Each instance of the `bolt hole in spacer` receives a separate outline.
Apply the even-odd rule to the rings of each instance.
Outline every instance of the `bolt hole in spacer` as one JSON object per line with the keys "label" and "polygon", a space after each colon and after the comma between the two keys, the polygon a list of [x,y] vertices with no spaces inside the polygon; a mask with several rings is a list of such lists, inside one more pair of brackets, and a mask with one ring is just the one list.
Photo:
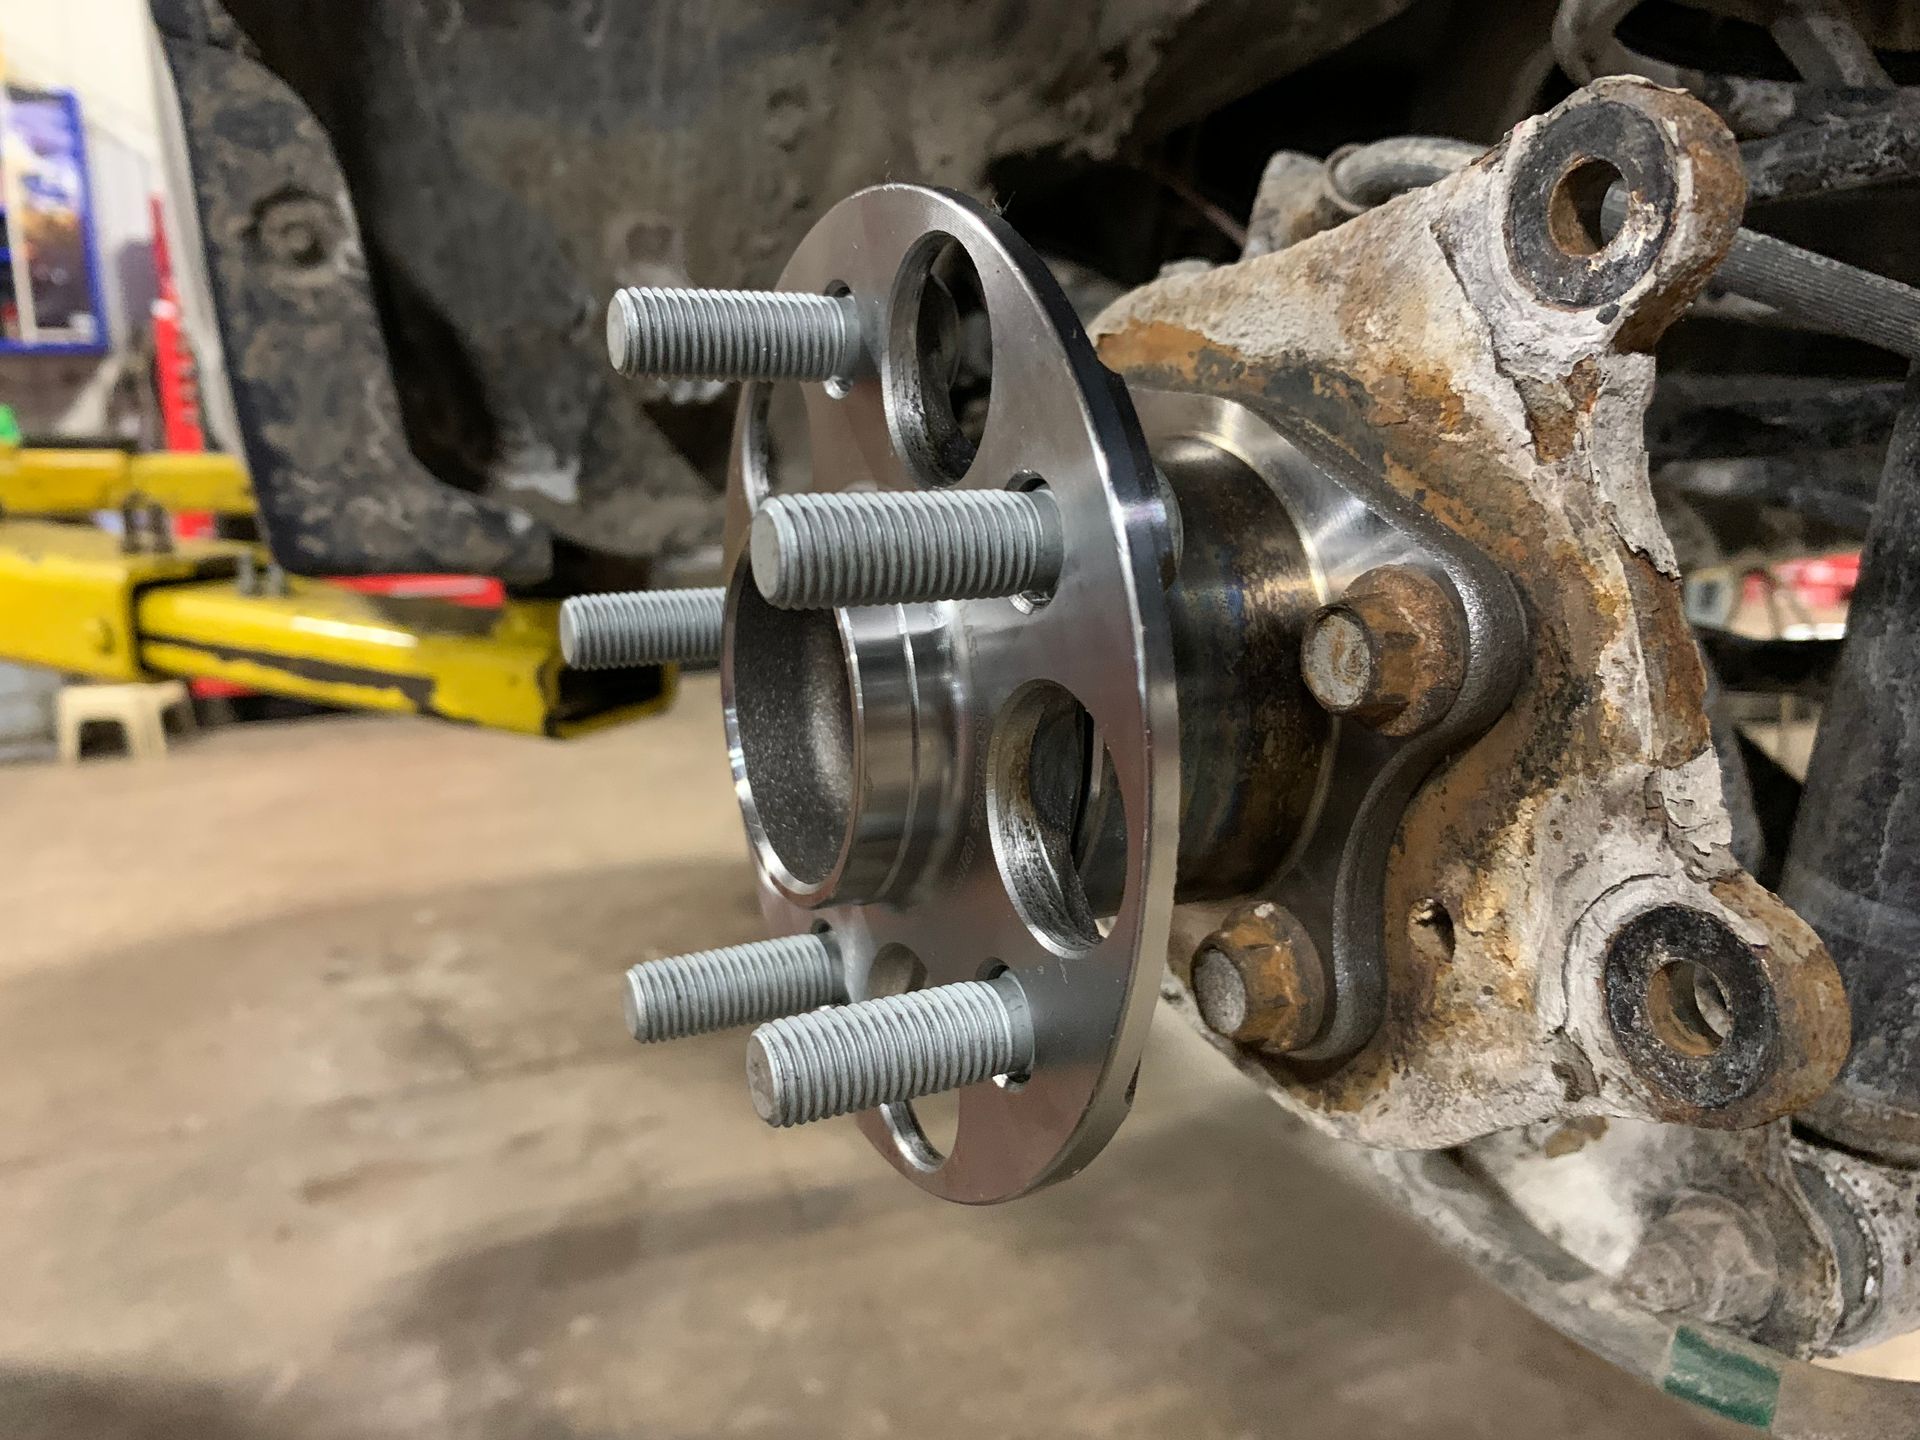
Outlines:
{"label": "bolt hole in spacer", "polygon": [[[832,209],[801,244],[780,283],[783,293],[838,294],[872,361],[837,393],[804,384],[813,506],[830,535],[819,550],[841,568],[824,587],[781,599],[839,608],[778,609],[757,570],[813,553],[754,524],[765,495],[765,390],[743,394],[728,492],[728,602],[720,672],[730,755],[770,929],[780,934],[827,926],[841,954],[850,1006],[764,1025],[751,1041],[756,1105],[780,1118],[856,1110],[865,1135],[898,1170],[932,1193],[972,1204],[1006,1200],[1076,1172],[1097,1153],[1124,1117],[1157,995],[1171,919],[1179,817],[1177,715],[1170,632],[1161,583],[1167,539],[1152,465],[1126,393],[1104,369],[1045,264],[997,216],[963,196],[895,184],[861,192]],[[900,549],[872,553],[932,565],[914,584],[888,591],[861,555],[885,521],[847,519],[832,507],[843,495],[863,509],[917,496],[963,508],[946,541],[925,542],[926,516],[902,509]],[[957,1090],[957,1123],[935,1138],[913,1109],[938,1083]],[[821,1072],[822,1055],[861,1056]]]}

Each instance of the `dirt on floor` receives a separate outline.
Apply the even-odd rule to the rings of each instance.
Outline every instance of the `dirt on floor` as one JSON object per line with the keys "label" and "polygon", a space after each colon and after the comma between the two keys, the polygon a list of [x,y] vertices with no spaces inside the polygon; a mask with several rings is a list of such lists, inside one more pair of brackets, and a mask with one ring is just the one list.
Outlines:
{"label": "dirt on floor", "polygon": [[709,680],[692,682],[670,716],[568,745],[400,719],[345,718],[211,731],[159,762],[0,768],[0,1434],[9,1440],[662,1439],[669,1437],[1239,1437],[1734,1435],[1566,1342],[1317,1160],[1315,1146],[1178,1025],[1159,1026],[1130,1124],[1081,1178],[1017,1205],[974,1211],[933,1201],[892,1174],[845,1120],[778,1134],[756,1120],[744,1094],[740,1035],[640,1049],[623,1032],[616,979],[635,960],[760,934]]}

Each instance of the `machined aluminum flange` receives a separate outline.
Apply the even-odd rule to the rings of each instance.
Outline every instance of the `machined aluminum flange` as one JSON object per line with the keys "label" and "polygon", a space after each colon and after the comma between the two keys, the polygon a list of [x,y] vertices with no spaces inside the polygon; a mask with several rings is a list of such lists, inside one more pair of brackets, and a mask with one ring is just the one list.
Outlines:
{"label": "machined aluminum flange", "polygon": [[[748,536],[755,510],[778,488],[768,463],[770,382],[750,383],[742,395],[729,480],[728,593],[721,683],[731,761],[768,919],[775,932],[831,931],[853,1000],[1002,975],[1016,982],[1033,1019],[1033,1064],[959,1091],[957,1134],[943,1154],[905,1100],[860,1115],[869,1139],[908,1178],[941,1197],[978,1204],[1005,1200],[1078,1171],[1124,1119],[1156,997],[1171,919],[1179,822],[1178,719],[1166,599],[1175,557],[1163,499],[1125,389],[1101,366],[1065,297],[1037,255],[995,214],[964,197],[924,187],[888,184],[836,205],[803,241],[779,283],[783,291],[845,297],[868,349],[864,365],[804,391],[813,488],[818,491],[1043,491],[1058,509],[1063,548],[1058,577],[1045,593],[835,609],[776,609],[758,593]],[[957,416],[947,388],[953,310],[947,280],[964,271],[977,287],[992,340],[992,390],[977,436]],[[1083,833],[1093,793],[1106,833]]]}

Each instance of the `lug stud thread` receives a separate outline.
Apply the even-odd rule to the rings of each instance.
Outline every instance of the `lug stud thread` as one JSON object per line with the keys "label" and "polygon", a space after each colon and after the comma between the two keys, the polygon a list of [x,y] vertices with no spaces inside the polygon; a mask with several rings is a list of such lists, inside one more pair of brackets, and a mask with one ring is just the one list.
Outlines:
{"label": "lug stud thread", "polygon": [[643,962],[630,968],[625,974],[625,1011],[630,1034],[641,1042],[669,1040],[768,1021],[836,1004],[845,997],[841,966],[831,943],[820,935],[806,934]]}
{"label": "lug stud thread", "polygon": [[775,607],[790,609],[889,604],[995,597],[1049,591],[1060,577],[1064,549],[1058,505],[1046,493],[968,490],[924,493],[878,492],[808,494],[772,497],[756,513],[749,538],[755,580],[763,596]]}
{"label": "lug stud thread", "polygon": [[773,1127],[791,1126],[974,1084],[999,1075],[1023,1073],[1033,1064],[1034,1039],[1031,1019],[1017,983],[1005,979],[962,982],[792,1016],[762,1025],[750,1036],[747,1066],[750,1093],[757,1112]]}
{"label": "lug stud thread", "polygon": [[694,589],[622,592],[571,597],[562,604],[558,623],[562,657],[569,667],[581,670],[628,668],[669,663],[711,663],[720,657],[725,592],[718,588]]}
{"label": "lug stud thread", "polygon": [[830,381],[847,379],[860,367],[864,349],[854,304],[849,298],[791,292],[690,288],[628,287],[616,293],[609,305],[607,328],[609,359],[622,375],[685,379]]}

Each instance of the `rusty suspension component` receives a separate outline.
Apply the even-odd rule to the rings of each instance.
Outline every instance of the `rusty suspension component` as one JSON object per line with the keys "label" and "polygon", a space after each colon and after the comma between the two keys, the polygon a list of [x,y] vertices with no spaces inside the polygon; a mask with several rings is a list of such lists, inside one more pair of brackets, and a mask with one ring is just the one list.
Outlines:
{"label": "rusty suspension component", "polygon": [[[778,584],[765,447],[766,379],[743,395],[734,442],[721,669],[735,779],[770,926],[834,956],[849,1009],[771,1018],[750,1052],[756,1106],[781,1123],[855,1109],[874,1148],[916,1185],[973,1204],[1012,1198],[1079,1170],[1125,1117],[1161,957],[1174,972],[1167,999],[1276,1100],[1329,1135],[1388,1153],[1462,1152],[1621,1306],[1721,1326],[1802,1355],[1856,1341],[1913,1313],[1916,1287],[1861,1282],[1862,1188],[1874,1183],[1785,1128],[1839,1072],[1850,1038],[1842,980],[1814,930],[1736,863],[1675,557],[1652,504],[1641,434],[1656,341],[1736,243],[1744,192],[1738,147],[1700,102],[1635,80],[1603,79],[1520,127],[1482,159],[1322,233],[1230,265],[1172,273],[1119,299],[1083,334],[1038,258],[993,214],[944,192],[888,185],[842,202],[799,249],[782,287],[837,299],[873,364],[805,389],[815,486],[862,493],[808,503],[825,516],[808,556],[845,583],[808,603]],[[942,389],[954,273],[971,268],[994,336],[995,393],[971,431]],[[1648,1176],[1641,1202],[1568,1237],[1536,1183],[1539,1164],[1585,1153]],[[932,523],[960,511],[1046,516],[1047,565],[1007,584],[971,585],[965,547],[995,539]],[[897,595],[879,580],[868,512],[883,513],[927,581]],[[960,1088],[958,1138],[936,1146],[912,1102],[946,1085]],[[1625,211],[1605,234],[1595,220],[1615,186]]]}

